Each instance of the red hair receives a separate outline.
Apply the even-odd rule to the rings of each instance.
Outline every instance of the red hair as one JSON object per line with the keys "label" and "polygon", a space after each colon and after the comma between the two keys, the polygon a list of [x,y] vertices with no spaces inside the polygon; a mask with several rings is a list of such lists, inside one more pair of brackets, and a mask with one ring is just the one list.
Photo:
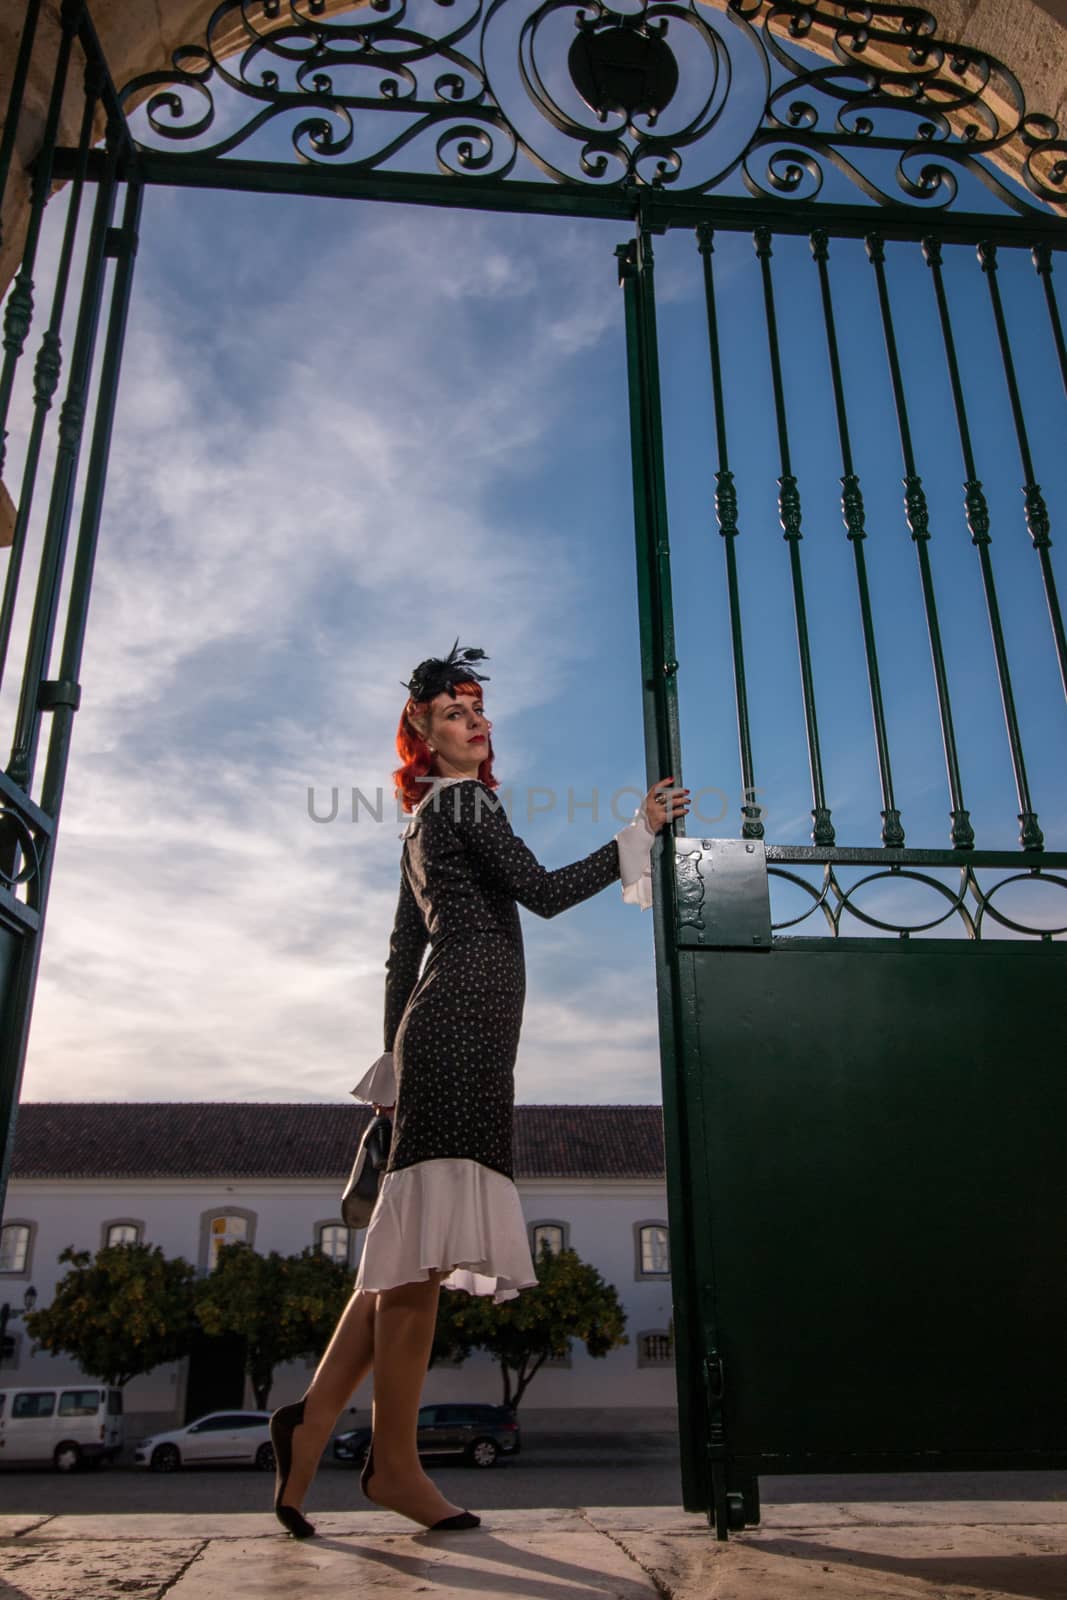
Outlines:
{"label": "red hair", "polygon": [[[402,763],[393,773],[395,791],[405,812],[412,812],[432,788],[430,784],[418,781],[431,773],[433,755],[427,743],[409,723],[409,715],[429,714],[431,702],[408,699],[401,716],[396,735],[396,748]],[[488,737],[488,753],[478,766],[478,778],[493,790],[499,786],[499,781],[492,773],[493,751],[491,737]],[[479,684],[468,681],[455,684],[456,693],[480,698],[482,692]]]}

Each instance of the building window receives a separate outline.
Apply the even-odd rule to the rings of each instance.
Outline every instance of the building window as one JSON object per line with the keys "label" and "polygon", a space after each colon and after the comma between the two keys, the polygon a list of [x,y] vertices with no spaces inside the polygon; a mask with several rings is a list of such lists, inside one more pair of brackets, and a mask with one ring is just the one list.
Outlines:
{"label": "building window", "polygon": [[344,1224],[329,1223],[320,1225],[318,1229],[318,1249],[330,1260],[346,1267],[349,1263],[351,1248],[351,1232]]}
{"label": "building window", "polygon": [[538,1221],[530,1225],[530,1233],[531,1253],[536,1264],[543,1250],[557,1256],[568,1245],[567,1224],[557,1221]]}
{"label": "building window", "polygon": [[29,1269],[32,1228],[29,1223],[13,1222],[3,1226],[0,1232],[0,1273],[13,1274],[25,1274]]}
{"label": "building window", "polygon": [[105,1224],[104,1241],[106,1247],[128,1244],[138,1244],[141,1240],[142,1228],[139,1223],[131,1221],[121,1221]]}
{"label": "building window", "polygon": [[225,1246],[239,1243],[253,1245],[256,1223],[256,1213],[236,1206],[230,1206],[223,1209],[202,1214],[200,1266],[203,1271],[213,1271],[217,1264],[219,1251]]}
{"label": "building window", "polygon": [[244,1217],[236,1215],[215,1216],[210,1223],[209,1270],[213,1270],[217,1263],[219,1250],[227,1245],[247,1242],[248,1224]]}
{"label": "building window", "polygon": [[635,1225],[635,1275],[638,1279],[647,1278],[668,1278],[670,1273],[669,1250],[669,1232],[667,1224],[661,1221],[647,1221]]}
{"label": "building window", "polygon": [[640,1334],[637,1341],[638,1367],[667,1367],[673,1365],[673,1339],[670,1331],[653,1331]]}

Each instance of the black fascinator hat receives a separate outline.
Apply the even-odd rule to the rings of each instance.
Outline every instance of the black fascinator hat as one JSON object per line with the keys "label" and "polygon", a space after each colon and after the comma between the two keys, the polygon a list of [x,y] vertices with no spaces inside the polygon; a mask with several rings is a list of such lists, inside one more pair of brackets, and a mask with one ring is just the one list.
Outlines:
{"label": "black fascinator hat", "polygon": [[459,683],[489,681],[488,677],[473,670],[469,663],[489,659],[482,649],[472,648],[458,649],[458,636],[447,658],[428,658],[417,666],[409,682],[402,684],[416,702],[426,702],[445,691],[455,699],[455,686]]}

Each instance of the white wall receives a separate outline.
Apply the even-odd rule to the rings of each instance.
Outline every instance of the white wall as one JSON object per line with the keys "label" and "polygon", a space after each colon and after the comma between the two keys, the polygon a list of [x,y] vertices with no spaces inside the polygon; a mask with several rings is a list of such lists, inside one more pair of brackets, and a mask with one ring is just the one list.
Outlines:
{"label": "white wall", "polygon": [[[18,1308],[27,1283],[34,1283],[40,1307],[48,1304],[63,1271],[56,1258],[67,1244],[94,1251],[102,1245],[107,1223],[131,1218],[144,1224],[143,1239],[198,1266],[202,1263],[204,1214],[229,1207],[255,1214],[254,1247],[294,1254],[315,1241],[315,1225],[338,1218],[338,1184],[293,1180],[160,1180],[96,1181],[12,1180],[3,1220],[28,1220],[37,1224],[27,1273],[0,1275],[0,1297]],[[637,1334],[669,1328],[672,1314],[669,1280],[641,1281],[636,1271],[634,1224],[667,1220],[664,1185],[654,1182],[587,1180],[564,1182],[531,1179],[517,1184],[527,1221],[560,1221],[568,1224],[568,1242],[615,1287],[627,1313],[629,1344],[596,1361],[576,1344],[568,1368],[543,1368],[530,1386],[523,1408],[669,1411],[677,1405],[673,1369],[638,1367]],[[460,1368],[431,1369],[424,1393],[425,1400],[473,1399],[500,1402],[500,1371],[486,1356],[474,1355]],[[185,1400],[183,1363],[132,1380],[126,1391],[127,1413],[180,1415]],[[49,1383],[76,1377],[77,1369],[64,1358],[29,1354],[30,1343],[17,1318],[8,1327],[19,1338],[18,1364],[5,1363],[1,1383]],[[303,1393],[311,1365],[300,1362],[278,1370],[271,1400],[278,1405]],[[369,1384],[354,1399],[360,1411],[370,1405]],[[364,1234],[358,1233],[353,1266]]]}

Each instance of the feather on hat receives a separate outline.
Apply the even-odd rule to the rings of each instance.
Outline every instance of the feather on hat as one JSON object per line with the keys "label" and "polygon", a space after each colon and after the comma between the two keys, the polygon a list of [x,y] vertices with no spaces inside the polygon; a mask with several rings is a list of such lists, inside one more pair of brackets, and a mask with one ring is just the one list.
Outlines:
{"label": "feather on hat", "polygon": [[483,649],[474,648],[458,649],[458,636],[447,658],[428,658],[418,665],[407,683],[401,682],[415,701],[426,702],[445,691],[455,699],[455,684],[473,681],[489,681],[488,677],[473,670],[469,663],[489,659]]}

